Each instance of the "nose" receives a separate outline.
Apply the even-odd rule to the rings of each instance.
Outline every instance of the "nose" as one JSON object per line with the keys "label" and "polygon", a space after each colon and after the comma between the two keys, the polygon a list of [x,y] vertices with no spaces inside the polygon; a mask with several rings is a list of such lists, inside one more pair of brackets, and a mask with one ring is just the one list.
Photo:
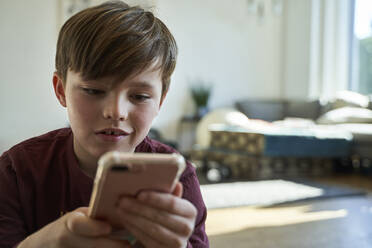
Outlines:
{"label": "nose", "polygon": [[107,119],[117,121],[123,121],[127,119],[128,115],[128,105],[121,96],[113,96],[106,99],[108,100],[104,102],[104,106],[103,115],[105,119]]}

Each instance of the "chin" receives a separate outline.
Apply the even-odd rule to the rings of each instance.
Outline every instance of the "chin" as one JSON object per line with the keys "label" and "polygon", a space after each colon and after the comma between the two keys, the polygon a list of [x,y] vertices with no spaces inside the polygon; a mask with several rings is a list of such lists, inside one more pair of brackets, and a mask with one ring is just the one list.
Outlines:
{"label": "chin", "polygon": [[105,153],[110,151],[127,152],[134,152],[135,148],[118,146],[114,146],[116,147],[110,147],[103,149],[99,149],[101,150],[97,153],[99,158],[101,156]]}
{"label": "chin", "polygon": [[114,148],[107,148],[100,146],[102,147],[97,147],[93,150],[91,154],[92,154],[92,156],[96,158],[98,160],[101,156],[107,152],[117,150]]}
{"label": "chin", "polygon": [[134,152],[135,148],[119,148],[121,149],[116,149],[117,151],[122,152],[126,152],[130,153]]}

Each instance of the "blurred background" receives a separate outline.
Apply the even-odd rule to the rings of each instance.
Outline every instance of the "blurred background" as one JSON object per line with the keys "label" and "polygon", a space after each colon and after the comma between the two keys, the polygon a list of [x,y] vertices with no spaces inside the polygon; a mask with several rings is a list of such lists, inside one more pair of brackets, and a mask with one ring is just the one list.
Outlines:
{"label": "blurred background", "polygon": [[[179,48],[179,55],[177,67],[172,79],[171,89],[164,106],[154,125],[166,139],[177,140],[177,126],[183,117],[194,115],[196,108],[191,96],[190,86],[199,81],[207,82],[213,87],[208,103],[209,110],[224,107],[232,107],[239,99],[280,99],[331,98],[338,90],[349,89],[367,94],[371,89],[366,84],[370,77],[370,61],[366,56],[369,52],[367,45],[357,46],[368,42],[371,32],[371,13],[364,5],[368,5],[370,1],[334,0],[236,0],[232,1],[224,0],[150,0],[146,1],[128,1],[149,8],[168,25],[177,40]],[[25,0],[13,1],[5,0],[0,2],[0,47],[1,51],[0,64],[0,111],[1,115],[0,152],[24,139],[62,126],[66,126],[68,122],[65,110],[58,104],[53,92],[51,79],[54,68],[55,47],[59,29],[68,16],[85,7],[104,2],[97,0]]]}
{"label": "blurred background", "polygon": [[[151,135],[177,148],[195,164],[202,187],[202,192],[209,211],[207,230],[213,247],[251,247],[371,247],[372,199],[370,195],[372,188],[372,100],[372,1],[368,0],[140,0],[127,0],[129,4],[139,5],[154,12],[169,28],[175,37],[179,48],[178,64],[172,78],[170,91],[151,131]],[[58,32],[64,21],[79,10],[104,2],[100,0],[0,0],[0,154],[22,140],[59,128],[69,126],[65,109],[59,105],[53,91],[52,78]]]}

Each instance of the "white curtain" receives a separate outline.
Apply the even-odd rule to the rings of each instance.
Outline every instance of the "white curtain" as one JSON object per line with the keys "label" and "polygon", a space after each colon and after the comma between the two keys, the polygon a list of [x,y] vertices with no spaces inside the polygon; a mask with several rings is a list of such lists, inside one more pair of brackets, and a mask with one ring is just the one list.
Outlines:
{"label": "white curtain", "polygon": [[353,1],[347,0],[312,0],[311,21],[310,60],[309,77],[309,96],[312,98],[328,99],[334,97],[337,91],[348,89],[350,55],[350,44],[352,32],[352,20]]}

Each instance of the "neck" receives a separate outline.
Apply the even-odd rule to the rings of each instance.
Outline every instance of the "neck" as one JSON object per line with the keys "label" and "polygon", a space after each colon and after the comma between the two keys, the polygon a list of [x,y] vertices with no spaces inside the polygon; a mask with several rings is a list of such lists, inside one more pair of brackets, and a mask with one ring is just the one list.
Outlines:
{"label": "neck", "polygon": [[87,175],[92,178],[94,178],[96,173],[97,167],[97,159],[89,155],[84,149],[80,149],[78,143],[77,145],[75,140],[74,143],[74,148],[75,154],[79,164],[79,168]]}
{"label": "neck", "polygon": [[88,165],[79,161],[79,165],[81,170],[87,175],[92,178],[95,178],[97,168],[96,168],[97,166],[94,167],[90,164]]}

